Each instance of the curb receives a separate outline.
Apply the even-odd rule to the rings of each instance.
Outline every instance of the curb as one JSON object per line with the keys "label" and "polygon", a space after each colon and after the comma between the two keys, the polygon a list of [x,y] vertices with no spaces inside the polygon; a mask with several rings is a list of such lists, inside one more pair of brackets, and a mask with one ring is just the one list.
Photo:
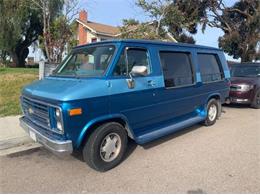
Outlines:
{"label": "curb", "polygon": [[17,146],[5,149],[1,149],[0,152],[0,156],[11,156],[15,155],[16,156],[20,154],[26,153],[32,151],[38,150],[41,146],[41,145],[35,142],[31,142],[29,143],[25,143],[18,145]]}
{"label": "curb", "polygon": [[0,151],[3,150],[19,146],[25,144],[29,143],[33,143],[32,139],[31,139],[26,135],[24,136],[18,137],[6,139],[0,140]]}

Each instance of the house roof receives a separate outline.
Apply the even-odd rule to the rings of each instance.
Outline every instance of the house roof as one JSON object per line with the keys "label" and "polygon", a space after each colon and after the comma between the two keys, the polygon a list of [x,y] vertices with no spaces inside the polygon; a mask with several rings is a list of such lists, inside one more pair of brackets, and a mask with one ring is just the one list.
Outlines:
{"label": "house roof", "polygon": [[[81,24],[88,29],[94,33],[101,35],[108,36],[116,38],[121,35],[120,28],[104,24],[94,22],[90,21],[88,21],[86,22],[79,19],[76,19],[77,22]],[[171,33],[167,32],[166,37],[167,35],[168,39],[174,42],[178,42],[176,40]],[[135,25],[134,26],[130,26],[128,27],[128,31],[133,31],[137,29],[139,27]],[[146,23],[146,25],[150,25],[154,24],[154,21]]]}
{"label": "house roof", "polygon": [[76,19],[76,21],[84,26],[93,32],[99,34],[103,35],[116,37],[120,32],[119,28],[117,27],[112,26],[104,24],[94,22],[90,21],[85,22],[79,19]]}

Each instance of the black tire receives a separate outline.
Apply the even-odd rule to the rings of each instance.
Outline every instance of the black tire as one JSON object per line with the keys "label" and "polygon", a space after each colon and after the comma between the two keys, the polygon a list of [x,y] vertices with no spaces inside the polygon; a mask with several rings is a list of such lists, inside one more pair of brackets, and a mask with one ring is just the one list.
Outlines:
{"label": "black tire", "polygon": [[[126,129],[119,124],[114,122],[109,122],[111,123],[106,123],[100,126],[96,129],[94,131],[87,140],[84,146],[83,151],[83,158],[86,163],[92,168],[98,171],[103,172],[107,171],[113,168],[119,164],[123,159],[127,146],[128,139]],[[105,143],[105,145],[109,142],[105,141],[108,139],[113,140],[109,137],[113,135],[120,140],[121,145],[120,149],[116,149],[114,150],[118,150],[116,154],[112,152],[110,156],[114,156],[112,161],[105,161],[105,158],[101,150],[101,145]],[[115,148],[116,148],[116,144],[115,143]]]}
{"label": "black tire", "polygon": [[260,91],[259,88],[256,92],[253,102],[251,105],[253,108],[260,109]]}
{"label": "black tire", "polygon": [[[221,108],[219,100],[214,99],[210,99],[207,105],[207,116],[204,122],[205,127],[206,126],[210,126],[215,124],[220,112]],[[209,115],[209,111],[211,107],[215,107],[216,111],[215,117],[213,118]]]}

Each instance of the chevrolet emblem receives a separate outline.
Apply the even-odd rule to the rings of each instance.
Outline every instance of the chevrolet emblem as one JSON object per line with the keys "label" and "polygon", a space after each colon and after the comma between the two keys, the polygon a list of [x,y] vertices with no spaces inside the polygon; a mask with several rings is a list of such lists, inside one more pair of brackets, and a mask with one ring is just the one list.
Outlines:
{"label": "chevrolet emblem", "polygon": [[28,110],[29,114],[33,114],[34,112],[32,108],[29,108]]}

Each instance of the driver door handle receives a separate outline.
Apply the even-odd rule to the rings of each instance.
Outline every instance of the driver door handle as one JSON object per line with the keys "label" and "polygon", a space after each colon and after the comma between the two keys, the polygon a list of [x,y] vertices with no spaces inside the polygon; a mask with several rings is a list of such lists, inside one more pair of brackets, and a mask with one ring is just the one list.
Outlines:
{"label": "driver door handle", "polygon": [[154,87],[156,84],[154,80],[149,80],[148,83],[149,88],[150,87]]}

